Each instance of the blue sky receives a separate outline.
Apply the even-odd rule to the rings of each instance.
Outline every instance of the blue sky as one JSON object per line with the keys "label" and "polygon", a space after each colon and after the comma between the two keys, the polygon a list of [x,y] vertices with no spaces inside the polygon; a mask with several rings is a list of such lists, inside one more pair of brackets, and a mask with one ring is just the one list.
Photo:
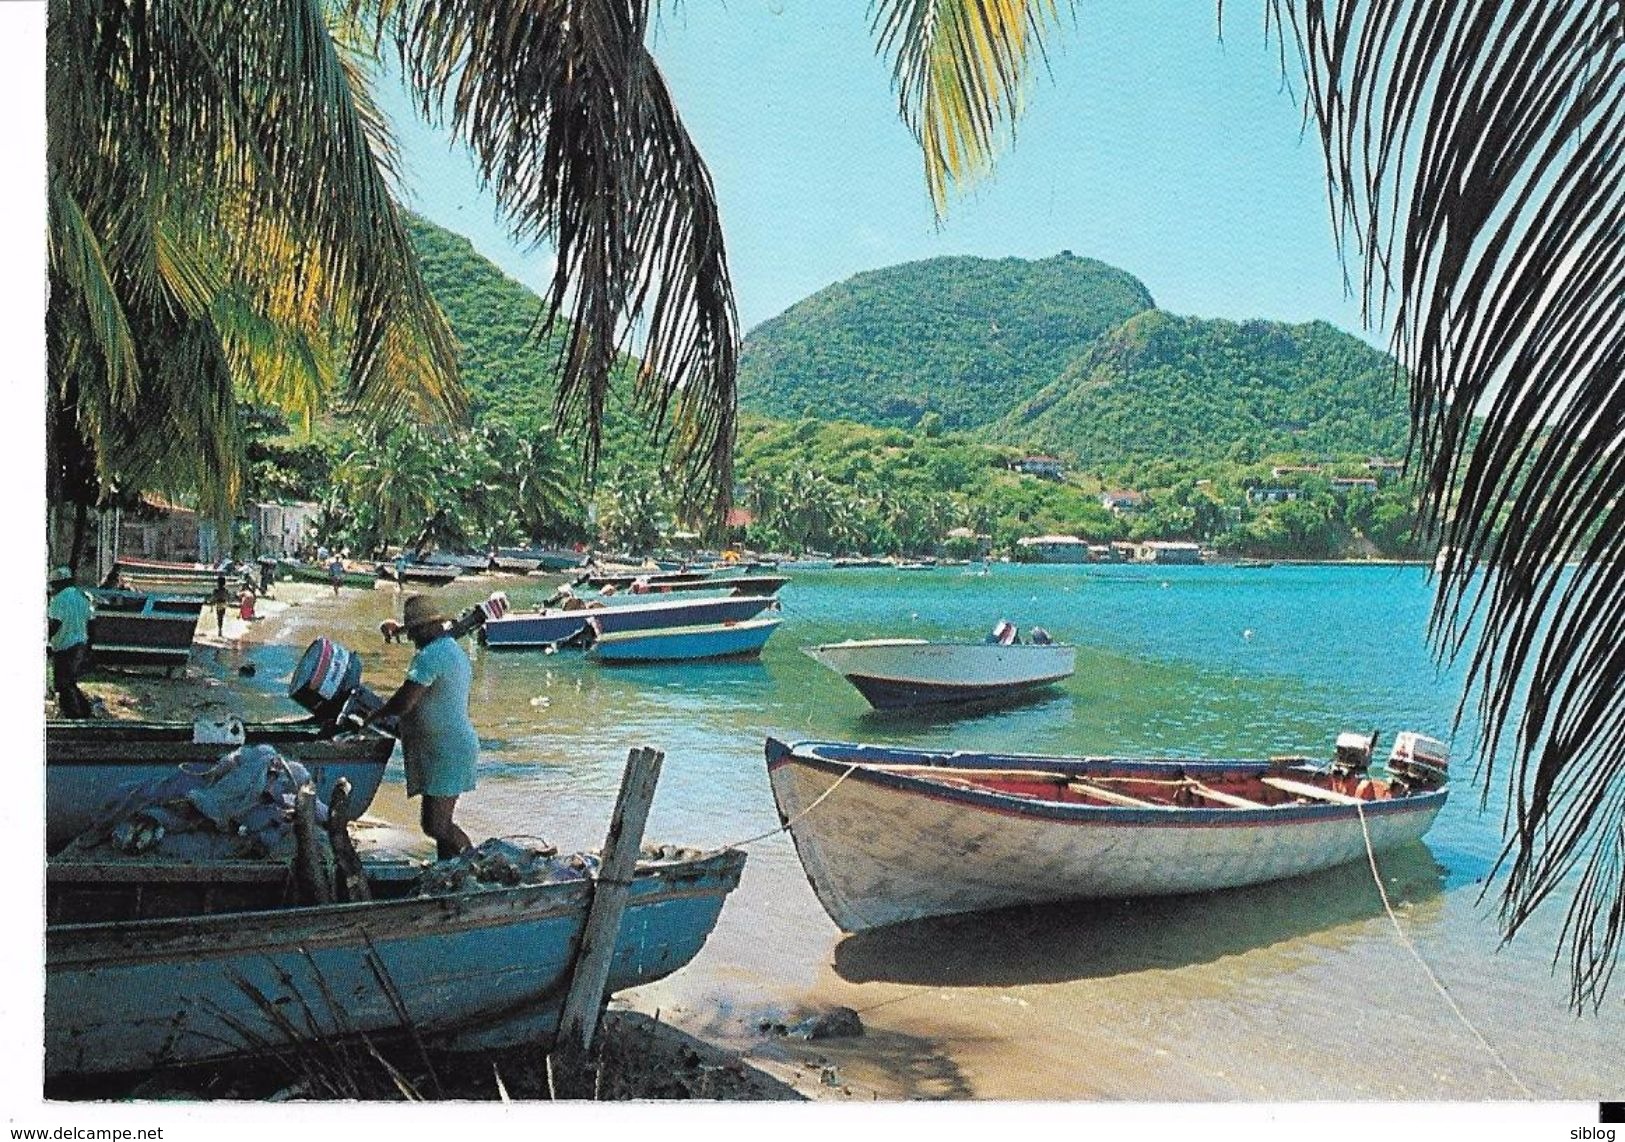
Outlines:
{"label": "blue sky", "polygon": [[[1052,40],[1051,75],[1036,78],[1015,141],[991,177],[954,199],[942,225],[934,223],[915,144],[898,118],[886,63],[875,54],[863,3],[804,0],[688,0],[666,5],[654,38],[655,53],[716,180],[742,321],[747,330],[835,280],[890,264],[944,255],[1046,257],[1065,249],[1118,266],[1142,278],[1161,307],[1183,315],[1301,321],[1319,318],[1360,333],[1359,305],[1344,295],[1342,270],[1333,244],[1319,142],[1303,133],[1301,111],[1283,85],[1275,46],[1266,44],[1258,5],[1227,4],[1223,43],[1209,0],[1080,0],[1076,17]],[[546,280],[549,254],[514,246],[478,188],[469,162],[438,133],[412,118],[404,100],[384,91],[401,135],[409,205],[470,239],[481,252],[533,287]]]}

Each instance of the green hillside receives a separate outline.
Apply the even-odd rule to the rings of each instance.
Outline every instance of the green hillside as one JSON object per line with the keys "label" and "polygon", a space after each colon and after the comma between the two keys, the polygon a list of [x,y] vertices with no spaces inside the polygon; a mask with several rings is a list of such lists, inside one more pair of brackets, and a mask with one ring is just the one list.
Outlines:
{"label": "green hillside", "polygon": [[[476,425],[503,424],[525,434],[552,428],[557,384],[557,336],[542,346],[532,336],[543,309],[542,300],[528,287],[509,276],[478,252],[467,239],[410,213],[405,215],[409,235],[420,261],[426,283],[451,325],[460,348],[459,367],[469,398],[470,420]],[[657,450],[650,444],[644,421],[627,407],[626,396],[631,390],[631,364],[611,395],[603,428],[602,468],[608,472],[622,463],[652,465]]]}
{"label": "green hillside", "polygon": [[1099,262],[1065,253],[1039,261],[950,257],[911,263],[865,273],[825,288],[750,332],[744,344],[738,380],[742,409],[792,420],[810,411],[821,419],[844,419],[881,426],[912,427],[926,412],[937,412],[946,428],[984,425],[1050,383],[1097,335],[1155,304],[1145,286],[1133,276]]}
{"label": "green hillside", "polygon": [[1180,317],[1152,310],[1133,317],[1097,340],[1054,381],[987,429],[989,439],[1058,453],[1090,469],[1109,469],[1127,461],[1178,457],[1248,460],[1275,453],[1403,455],[1407,439],[1408,415],[1404,388],[1395,384],[1391,357],[1323,322],[1291,325],[1262,321],[1236,322]]}

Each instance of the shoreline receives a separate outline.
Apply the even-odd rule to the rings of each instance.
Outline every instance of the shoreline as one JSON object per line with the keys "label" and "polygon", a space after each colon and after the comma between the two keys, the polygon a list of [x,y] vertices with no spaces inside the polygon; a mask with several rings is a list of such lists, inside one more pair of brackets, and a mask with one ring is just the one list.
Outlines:
{"label": "shoreline", "polygon": [[[821,1053],[787,1050],[765,1059],[673,1023],[657,1005],[633,995],[610,997],[602,1035],[606,1090],[614,1100],[825,1101],[875,1097],[871,1091],[832,1081],[830,1066]],[[101,718],[115,720],[188,721],[217,710],[249,718],[283,715],[268,708],[280,701],[220,676],[195,658],[172,678],[158,672],[116,668],[92,670],[81,682]],[[110,1092],[98,1083],[70,1084],[61,1099],[175,1098],[202,1102],[307,1100],[316,1102],[347,1097],[300,1089],[297,1083],[249,1091],[254,1063],[230,1059],[215,1065],[149,1075],[120,1092]],[[452,1058],[432,1081],[446,1084],[444,1100],[550,1099],[538,1061],[546,1053],[531,1045]],[[206,606],[193,646],[238,653],[270,642],[295,609],[341,613],[348,601],[323,584],[276,583],[275,597],[260,600],[254,622],[245,622],[229,609],[223,638],[213,633],[214,616]],[[398,782],[387,779],[365,817],[414,831],[417,813]],[[396,1087],[380,1084],[376,1098],[393,1101],[400,1097]],[[54,694],[45,700],[46,717],[55,715]],[[506,1095],[500,1095],[492,1074],[501,1075]],[[662,980],[633,992],[660,988]]]}

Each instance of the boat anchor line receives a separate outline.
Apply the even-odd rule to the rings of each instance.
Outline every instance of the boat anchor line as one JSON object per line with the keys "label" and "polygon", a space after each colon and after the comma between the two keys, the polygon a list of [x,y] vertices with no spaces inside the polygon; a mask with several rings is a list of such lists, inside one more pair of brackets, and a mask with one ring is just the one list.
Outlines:
{"label": "boat anchor line", "polygon": [[805,818],[836,790],[861,764],[854,762],[830,786],[803,810],[785,821],[778,827],[750,838],[723,846],[724,850],[742,848],[746,845],[769,838],[789,830],[791,825]]}
{"label": "boat anchor line", "polygon": [[1379,873],[1366,817],[1363,810],[1363,803],[1356,802],[1356,812],[1361,824],[1369,864],[1378,893],[1388,917],[1401,943],[1421,967],[1424,973],[1452,1011],[1511,1081],[1530,1099],[1537,1097],[1511,1068],[1500,1053],[1467,1017],[1403,929],[1390,902]]}

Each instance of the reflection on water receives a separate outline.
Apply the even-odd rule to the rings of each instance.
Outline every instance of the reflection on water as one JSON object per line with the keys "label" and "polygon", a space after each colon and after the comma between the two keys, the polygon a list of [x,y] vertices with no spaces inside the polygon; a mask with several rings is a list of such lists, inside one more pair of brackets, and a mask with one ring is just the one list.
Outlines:
{"label": "reflection on water", "polygon": [[[1017,908],[888,926],[850,935],[835,950],[835,971],[848,982],[881,981],[939,986],[1010,986],[1051,983],[1202,964],[1274,944],[1311,937],[1316,947],[1329,948],[1350,941],[1361,922],[1383,914],[1382,900],[1364,861],[1315,874],[1251,887],[1195,895],[1080,902]],[[1432,908],[1443,888],[1444,872],[1423,844],[1414,844],[1383,853],[1379,862],[1390,903],[1407,910],[1407,924],[1425,926],[1438,912]]]}

